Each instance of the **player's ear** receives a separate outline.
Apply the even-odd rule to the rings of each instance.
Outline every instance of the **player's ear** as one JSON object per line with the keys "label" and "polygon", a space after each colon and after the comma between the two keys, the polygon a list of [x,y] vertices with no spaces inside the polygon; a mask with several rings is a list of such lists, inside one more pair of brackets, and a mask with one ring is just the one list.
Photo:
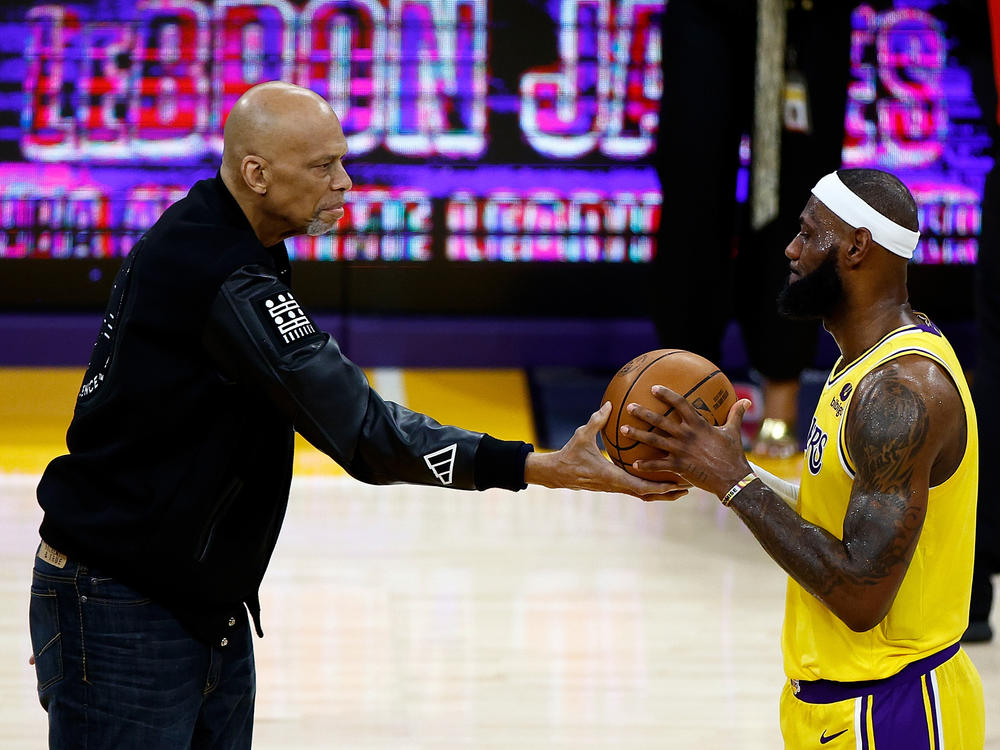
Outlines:
{"label": "player's ear", "polygon": [[250,154],[243,158],[241,165],[241,175],[246,185],[253,191],[261,195],[266,195],[269,179],[269,166],[265,158]]}
{"label": "player's ear", "polygon": [[866,228],[862,227],[854,230],[847,239],[851,244],[844,254],[844,261],[850,268],[859,265],[867,256],[875,244],[870,231]]}

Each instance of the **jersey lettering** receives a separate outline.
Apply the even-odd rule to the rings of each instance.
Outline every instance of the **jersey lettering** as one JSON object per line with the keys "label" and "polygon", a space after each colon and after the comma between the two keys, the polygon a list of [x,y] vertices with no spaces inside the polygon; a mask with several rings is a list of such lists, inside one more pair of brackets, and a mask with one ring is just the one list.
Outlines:
{"label": "jersey lettering", "polygon": [[823,452],[828,441],[828,435],[818,426],[816,418],[813,417],[807,440],[806,451],[808,468],[811,474],[817,475],[822,468]]}

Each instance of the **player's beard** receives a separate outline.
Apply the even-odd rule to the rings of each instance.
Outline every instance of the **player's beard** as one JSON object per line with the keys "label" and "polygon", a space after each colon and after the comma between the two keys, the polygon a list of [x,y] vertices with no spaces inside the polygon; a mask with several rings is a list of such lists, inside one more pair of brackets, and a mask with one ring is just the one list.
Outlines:
{"label": "player's beard", "polygon": [[843,285],[837,265],[837,253],[835,247],[830,247],[823,261],[815,270],[794,282],[786,282],[777,299],[778,312],[784,317],[795,319],[810,319],[823,318],[832,314],[843,299]]}
{"label": "player's beard", "polygon": [[335,229],[336,222],[324,221],[317,216],[315,216],[305,230],[308,236],[316,237],[324,235],[331,232]]}

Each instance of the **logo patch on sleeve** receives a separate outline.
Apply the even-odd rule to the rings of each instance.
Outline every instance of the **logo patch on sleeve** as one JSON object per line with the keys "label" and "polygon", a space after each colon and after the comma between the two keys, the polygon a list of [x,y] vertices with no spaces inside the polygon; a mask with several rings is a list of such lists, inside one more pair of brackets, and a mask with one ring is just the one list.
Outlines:
{"label": "logo patch on sleeve", "polygon": [[301,308],[294,296],[288,290],[274,293],[258,301],[259,309],[266,313],[266,326],[274,336],[281,349],[297,343],[317,332],[316,327]]}
{"label": "logo patch on sleeve", "polygon": [[431,470],[435,477],[444,485],[450,485],[452,482],[457,445],[454,443],[446,447],[428,454],[423,457],[427,465]]}

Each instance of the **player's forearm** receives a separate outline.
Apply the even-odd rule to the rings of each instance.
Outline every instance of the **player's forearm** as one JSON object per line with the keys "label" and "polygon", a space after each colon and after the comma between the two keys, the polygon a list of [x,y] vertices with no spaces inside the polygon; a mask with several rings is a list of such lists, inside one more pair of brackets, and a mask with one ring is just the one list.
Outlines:
{"label": "player's forearm", "polygon": [[807,522],[770,488],[760,482],[754,482],[738,494],[730,505],[772,559],[799,584],[825,604],[834,614],[853,630],[861,632],[875,626],[887,612],[885,581],[874,580],[856,567],[844,542],[817,525]]}
{"label": "player's forearm", "polygon": [[798,511],[799,501],[799,484],[781,478],[757,465],[750,461],[747,462],[755,475],[767,486],[773,491],[794,510]]}

